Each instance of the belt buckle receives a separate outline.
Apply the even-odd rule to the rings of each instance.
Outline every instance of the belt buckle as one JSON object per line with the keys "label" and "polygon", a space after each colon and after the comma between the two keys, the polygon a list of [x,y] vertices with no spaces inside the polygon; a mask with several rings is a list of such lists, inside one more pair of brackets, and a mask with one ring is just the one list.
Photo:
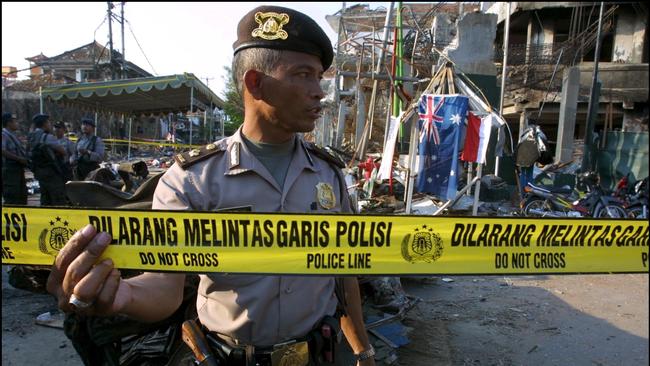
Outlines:
{"label": "belt buckle", "polygon": [[288,342],[274,346],[274,350],[271,354],[271,362],[272,366],[307,366],[309,362],[309,351],[307,341],[301,342]]}

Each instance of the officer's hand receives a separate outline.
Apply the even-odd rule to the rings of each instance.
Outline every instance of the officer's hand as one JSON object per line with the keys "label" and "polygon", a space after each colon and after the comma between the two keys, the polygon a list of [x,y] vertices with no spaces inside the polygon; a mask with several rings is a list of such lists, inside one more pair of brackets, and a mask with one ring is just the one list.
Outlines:
{"label": "officer's hand", "polygon": [[87,153],[87,150],[82,148],[80,150],[79,148],[79,152],[82,156],[83,155]]}
{"label": "officer's hand", "polygon": [[[121,280],[119,271],[114,268],[111,259],[106,259],[98,263],[98,259],[110,243],[112,237],[107,233],[103,232],[97,233],[95,228],[91,225],[87,225],[70,239],[58,254],[47,282],[47,290],[57,298],[59,308],[65,312],[74,312],[89,315],[110,315],[120,312],[125,306],[131,296],[131,287]],[[76,306],[69,302],[73,295],[78,301]],[[84,307],[84,303],[89,305]]]}

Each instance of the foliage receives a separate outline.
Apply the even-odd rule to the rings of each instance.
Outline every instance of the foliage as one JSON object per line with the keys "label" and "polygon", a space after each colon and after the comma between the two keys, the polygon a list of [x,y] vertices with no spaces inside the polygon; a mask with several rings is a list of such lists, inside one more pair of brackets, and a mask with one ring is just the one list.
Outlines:
{"label": "foliage", "polygon": [[226,131],[226,135],[232,134],[243,122],[244,116],[243,102],[241,97],[236,89],[232,76],[231,68],[228,66],[224,66],[226,73],[225,81],[226,85],[225,91],[223,96],[225,101],[224,107],[224,111],[227,116],[227,120],[224,127]]}

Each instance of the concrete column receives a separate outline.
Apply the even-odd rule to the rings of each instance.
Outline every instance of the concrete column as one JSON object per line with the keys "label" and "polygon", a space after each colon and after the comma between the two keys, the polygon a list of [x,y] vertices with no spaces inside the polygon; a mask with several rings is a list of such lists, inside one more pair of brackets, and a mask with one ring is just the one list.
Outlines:
{"label": "concrete column", "polygon": [[[531,14],[529,14],[527,30],[525,60],[526,65],[530,65],[531,51],[532,42],[533,34],[533,19]],[[529,69],[528,71],[528,67],[525,72],[524,78],[524,82],[522,83],[527,84]]]}
{"label": "concrete column", "polygon": [[338,118],[337,123],[336,140],[335,147],[339,148],[342,146],[344,131],[345,133],[345,122],[347,110],[345,103],[341,101],[339,104]]}
{"label": "concrete column", "polygon": [[[552,45],[554,41],[554,37],[555,29],[554,30],[555,23],[555,19],[544,19],[542,22],[543,29],[542,30],[542,43],[546,45]],[[549,47],[544,49],[544,56],[551,56],[553,51],[551,47]]]}
{"label": "concrete column", "polygon": [[332,144],[332,136],[331,119],[331,115],[328,111],[328,113],[324,113],[322,117],[322,139],[321,146],[327,146]]}
{"label": "concrete column", "polygon": [[614,48],[612,62],[637,63],[642,63],[643,46],[645,30],[645,23],[642,15],[629,12],[622,12],[617,15],[618,19],[616,25],[616,29],[614,37]]}
{"label": "concrete column", "polygon": [[361,143],[361,139],[363,135],[363,132],[366,121],[366,114],[365,95],[363,89],[359,83],[356,88],[357,88],[357,104],[356,119],[355,142],[355,146],[359,146]]}
{"label": "concrete column", "polygon": [[573,157],[574,133],[575,129],[579,90],[580,84],[580,72],[578,67],[573,67],[564,69],[558,126],[558,130],[556,150],[555,156],[558,163],[570,161]]}
{"label": "concrete column", "polygon": [[517,136],[513,136],[516,138],[515,142],[513,141],[516,145],[519,141],[519,137],[528,126],[527,118],[527,114],[525,110],[520,113],[519,130]]}

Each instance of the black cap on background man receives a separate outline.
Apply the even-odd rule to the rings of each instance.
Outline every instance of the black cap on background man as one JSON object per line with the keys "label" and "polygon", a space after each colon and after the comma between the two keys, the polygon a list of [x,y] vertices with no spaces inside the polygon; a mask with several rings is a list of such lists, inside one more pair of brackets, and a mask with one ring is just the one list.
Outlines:
{"label": "black cap on background man", "polygon": [[328,69],[333,59],[333,51],[331,42],[326,34],[318,24],[308,16],[295,10],[277,6],[261,6],[252,10],[243,17],[238,24],[237,39],[233,45],[234,54],[246,48],[267,48],[300,52],[311,54],[320,58],[324,71]]}
{"label": "black cap on background man", "polygon": [[44,124],[49,120],[49,115],[45,114],[40,114],[41,113],[34,115],[34,117],[32,119],[34,124],[38,127],[42,126]]}
{"label": "black cap on background man", "polygon": [[16,119],[16,116],[13,114],[8,112],[4,112],[3,114],[2,112],[2,121],[3,127],[11,121]]}
{"label": "black cap on background man", "polygon": [[96,127],[94,120],[90,118],[82,118],[81,120],[81,124],[84,125],[89,125],[93,127]]}

